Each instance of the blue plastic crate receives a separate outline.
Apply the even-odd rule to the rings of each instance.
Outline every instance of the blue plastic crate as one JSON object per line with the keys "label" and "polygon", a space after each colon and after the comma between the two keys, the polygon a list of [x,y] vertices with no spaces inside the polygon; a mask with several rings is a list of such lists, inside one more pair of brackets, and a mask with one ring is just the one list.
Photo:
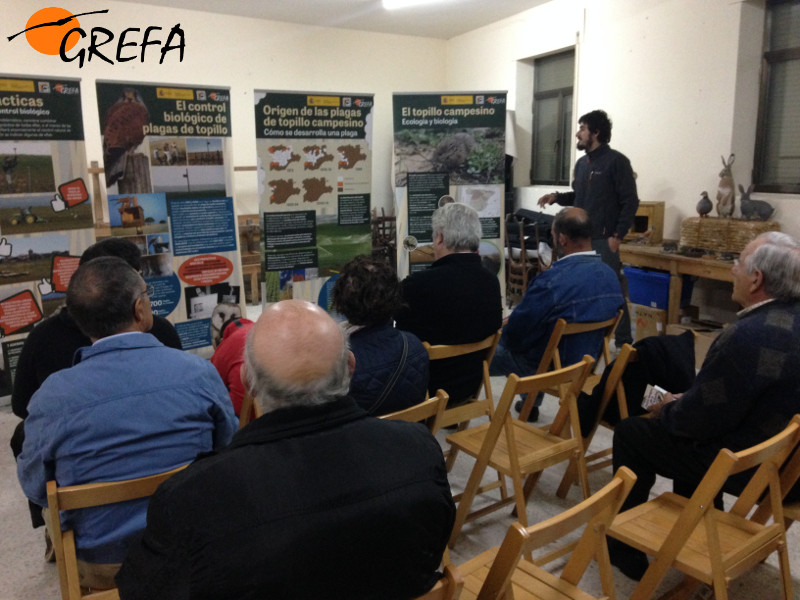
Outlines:
{"label": "blue plastic crate", "polygon": [[[629,300],[634,303],[661,309],[668,309],[670,273],[656,270],[647,270],[634,267],[625,267],[624,272],[628,282]],[[689,276],[684,274],[683,278],[680,308],[690,305],[693,286],[693,279]]]}

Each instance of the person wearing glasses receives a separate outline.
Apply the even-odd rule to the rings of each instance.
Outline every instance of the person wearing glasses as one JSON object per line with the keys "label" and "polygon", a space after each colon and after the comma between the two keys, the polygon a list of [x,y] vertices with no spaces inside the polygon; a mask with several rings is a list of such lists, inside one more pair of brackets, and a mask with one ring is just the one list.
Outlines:
{"label": "person wearing glasses", "polygon": [[[101,257],[82,264],[71,277],[66,298],[67,309],[81,330],[90,340],[92,345],[78,350],[73,366],[50,375],[31,399],[25,426],[26,436],[18,462],[18,477],[24,493],[35,505],[46,506],[46,482],[53,479],[63,486],[137,478],[170,470],[193,461],[198,454],[227,446],[238,426],[227,392],[215,368],[209,362],[193,354],[166,347],[151,334],[153,317],[144,279],[120,257]],[[145,527],[147,498],[102,508],[77,511],[69,517],[75,534],[81,586],[100,589],[114,587],[113,578],[126,552],[130,538]]]}

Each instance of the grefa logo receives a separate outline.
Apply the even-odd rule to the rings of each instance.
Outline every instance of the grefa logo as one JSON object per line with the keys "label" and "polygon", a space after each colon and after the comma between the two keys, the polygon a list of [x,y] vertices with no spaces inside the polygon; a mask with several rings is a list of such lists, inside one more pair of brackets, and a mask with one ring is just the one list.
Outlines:
{"label": "grefa logo", "polygon": [[[6,38],[10,43],[23,34],[31,47],[42,54],[59,56],[63,62],[69,63],[78,61],[78,69],[94,59],[113,65],[138,59],[141,63],[159,56],[158,64],[162,64],[170,51],[178,51],[178,61],[182,63],[185,47],[185,35],[179,24],[173,25],[167,33],[163,27],[154,25],[145,28],[129,27],[117,33],[105,27],[95,26],[88,31],[82,27],[78,17],[110,13],[108,9],[74,14],[61,7],[48,7],[35,12],[28,20],[23,30]],[[154,46],[160,48],[160,54],[155,50]]]}

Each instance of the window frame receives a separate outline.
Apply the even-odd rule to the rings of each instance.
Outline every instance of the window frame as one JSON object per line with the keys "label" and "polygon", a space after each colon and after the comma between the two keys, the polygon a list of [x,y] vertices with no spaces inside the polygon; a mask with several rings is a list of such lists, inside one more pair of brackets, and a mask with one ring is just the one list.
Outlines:
{"label": "window frame", "polygon": [[766,0],[766,15],[764,27],[764,44],[762,59],[756,134],[753,170],[753,179],[756,192],[795,194],[800,193],[800,177],[796,184],[785,184],[769,182],[765,182],[765,162],[767,158],[766,148],[767,144],[767,117],[770,111],[770,101],[769,92],[773,65],[780,63],[794,61],[800,61],[800,46],[775,50],[770,50],[771,40],[771,19],[775,17],[770,12],[772,7],[797,0]]}
{"label": "window frame", "polygon": [[[542,185],[569,186],[571,182],[571,173],[569,168],[572,156],[572,148],[570,144],[572,123],[567,123],[567,116],[572,116],[574,109],[574,82],[577,56],[576,49],[573,47],[557,52],[533,58],[534,77],[533,88],[533,103],[531,107],[532,119],[531,152],[531,162],[529,174],[530,185]],[[535,177],[537,161],[537,135],[539,131],[539,118],[537,117],[536,102],[540,100],[558,98],[558,118],[557,129],[560,133],[561,138],[556,140],[557,145],[555,165],[556,179],[539,179]],[[571,55],[573,60],[573,71],[571,75],[572,85],[540,91],[536,90],[536,66],[538,61],[549,59],[567,54]],[[565,179],[560,179],[557,174],[565,173]]]}

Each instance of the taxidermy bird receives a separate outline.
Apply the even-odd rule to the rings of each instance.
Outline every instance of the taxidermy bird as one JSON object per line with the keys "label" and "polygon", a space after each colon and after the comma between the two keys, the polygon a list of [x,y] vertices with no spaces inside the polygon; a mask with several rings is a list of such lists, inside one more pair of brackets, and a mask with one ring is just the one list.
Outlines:
{"label": "taxidermy bird", "polygon": [[707,216],[713,208],[713,204],[709,197],[707,192],[704,190],[701,194],[701,198],[698,202],[696,206],[696,210],[702,219]]}
{"label": "taxidermy bird", "polygon": [[741,194],[740,207],[743,219],[748,220],[754,220],[765,221],[769,219],[774,212],[775,208],[766,201],[756,200],[751,200],[750,196],[755,186],[751,184],[746,192],[741,184],[738,185]]}
{"label": "taxidermy bird", "polygon": [[106,111],[103,130],[103,153],[105,172],[106,186],[109,187],[124,177],[127,154],[139,146],[144,138],[144,128],[149,122],[149,112],[142,100],[138,91],[132,88],[127,87],[122,90],[122,96]]}
{"label": "taxidermy bird", "polygon": [[437,146],[433,154],[432,162],[437,169],[441,169],[446,171],[450,171],[466,163],[467,158],[477,145],[473,136],[467,133],[458,133],[441,141]]}

